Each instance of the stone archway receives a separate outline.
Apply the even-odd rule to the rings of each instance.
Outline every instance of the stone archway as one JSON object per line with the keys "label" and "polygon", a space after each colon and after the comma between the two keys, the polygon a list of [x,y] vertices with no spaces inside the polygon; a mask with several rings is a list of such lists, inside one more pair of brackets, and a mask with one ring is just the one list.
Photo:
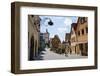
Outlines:
{"label": "stone archway", "polygon": [[35,41],[35,58],[37,55],[37,50],[38,52],[37,47],[37,41]]}
{"label": "stone archway", "polygon": [[34,36],[32,36],[30,42],[30,49],[29,56],[29,60],[34,60]]}

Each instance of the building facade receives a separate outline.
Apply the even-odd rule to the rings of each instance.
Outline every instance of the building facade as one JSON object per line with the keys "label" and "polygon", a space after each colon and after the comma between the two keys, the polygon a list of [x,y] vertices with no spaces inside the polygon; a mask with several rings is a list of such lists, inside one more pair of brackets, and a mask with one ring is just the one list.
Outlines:
{"label": "building facade", "polygon": [[46,47],[49,47],[49,33],[47,29],[46,28],[46,33],[44,33],[45,41]]}
{"label": "building facade", "polygon": [[37,55],[38,57],[38,53],[39,51],[38,50],[40,46],[39,42],[40,44],[39,40],[40,42],[40,20],[39,16],[35,15],[28,15],[28,60],[34,60]]}
{"label": "building facade", "polygon": [[78,51],[76,47],[77,43],[76,31],[77,29],[77,23],[72,23],[71,28],[71,36],[70,40],[71,44],[71,50],[70,54],[78,54]]}
{"label": "building facade", "polygon": [[86,56],[88,55],[88,18],[86,17],[80,17],[78,18],[77,27],[77,48],[81,53],[81,55]]}
{"label": "building facade", "polygon": [[72,23],[71,28],[72,26],[71,31],[71,36],[70,40],[71,44],[71,53],[78,54],[83,56],[87,56],[88,54],[88,21],[87,17],[78,17],[78,19],[77,23]]}
{"label": "building facade", "polygon": [[71,34],[70,33],[66,33],[65,36],[66,49],[65,52],[67,54],[71,52],[71,44],[70,40]]}
{"label": "building facade", "polygon": [[45,37],[44,33],[40,33],[40,51],[46,50],[45,49]]}
{"label": "building facade", "polygon": [[45,50],[45,47],[49,47],[50,42],[49,44],[50,40],[49,42],[49,33],[47,29],[45,33],[40,33],[40,49],[41,51]]}
{"label": "building facade", "polygon": [[49,39],[49,45],[51,49],[52,47],[52,38]]}

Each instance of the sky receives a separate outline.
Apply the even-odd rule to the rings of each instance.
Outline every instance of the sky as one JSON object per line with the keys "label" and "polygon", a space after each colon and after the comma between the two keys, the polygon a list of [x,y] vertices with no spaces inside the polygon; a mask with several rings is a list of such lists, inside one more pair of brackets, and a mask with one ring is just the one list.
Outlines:
{"label": "sky", "polygon": [[[61,41],[61,42],[65,40],[65,35],[66,33],[70,33],[71,25],[72,23],[76,23],[78,18],[79,17],[71,16],[40,16],[41,19],[40,24],[40,31],[41,33],[45,33],[47,28],[48,30],[48,31],[50,34],[50,38],[53,38],[55,36],[53,35],[58,35]],[[53,26],[48,25],[48,21],[51,19],[53,23]],[[48,20],[48,18],[49,18],[49,19]]]}

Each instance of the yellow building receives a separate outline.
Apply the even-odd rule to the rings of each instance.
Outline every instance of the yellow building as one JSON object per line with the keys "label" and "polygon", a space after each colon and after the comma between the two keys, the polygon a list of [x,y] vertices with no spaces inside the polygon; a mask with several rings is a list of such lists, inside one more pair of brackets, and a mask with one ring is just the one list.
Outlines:
{"label": "yellow building", "polygon": [[80,17],[78,18],[77,27],[77,32],[76,30],[77,36],[77,50],[80,51],[81,55],[86,56],[88,55],[88,22],[87,17]]}
{"label": "yellow building", "polygon": [[35,58],[38,54],[38,50],[40,45],[39,44],[40,39],[39,41],[40,37],[40,20],[39,16],[33,15],[28,15],[28,57],[29,55],[28,59],[30,60],[34,60]]}
{"label": "yellow building", "polygon": [[71,28],[71,34],[70,32],[71,36],[70,40],[71,44],[71,53],[83,55],[81,56],[87,56],[88,54],[88,24],[87,17],[78,17],[78,19],[77,23],[72,23]]}

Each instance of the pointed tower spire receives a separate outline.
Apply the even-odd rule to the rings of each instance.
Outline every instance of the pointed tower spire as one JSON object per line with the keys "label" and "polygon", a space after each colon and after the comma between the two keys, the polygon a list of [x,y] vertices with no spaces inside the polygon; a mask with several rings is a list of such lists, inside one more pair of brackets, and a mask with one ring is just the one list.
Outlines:
{"label": "pointed tower spire", "polygon": [[46,33],[48,33],[48,29],[46,29]]}

